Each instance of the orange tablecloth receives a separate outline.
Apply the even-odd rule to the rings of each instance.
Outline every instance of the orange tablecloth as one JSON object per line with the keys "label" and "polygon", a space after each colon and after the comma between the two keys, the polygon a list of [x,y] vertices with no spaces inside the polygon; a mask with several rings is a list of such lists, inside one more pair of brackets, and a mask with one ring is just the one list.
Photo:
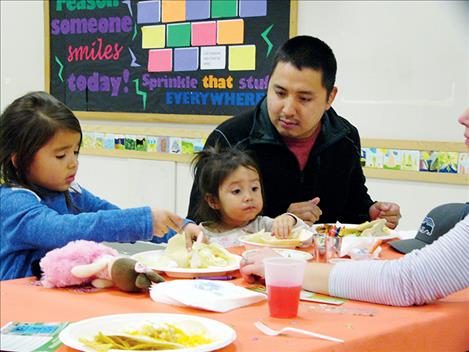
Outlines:
{"label": "orange tablecloth", "polygon": [[[27,278],[0,282],[1,306],[1,325],[13,320],[29,322],[38,321],[74,321],[102,315],[127,313],[158,312],[199,315],[226,323],[234,328],[238,336],[234,343],[226,347],[222,351],[365,351],[469,351],[469,289],[463,290],[444,299],[426,306],[402,308],[384,306],[352,301],[347,302],[341,307],[374,310],[374,316],[359,316],[348,313],[339,314],[311,309],[319,304],[301,301],[299,317],[295,319],[277,319],[269,317],[267,303],[263,302],[224,313],[216,313],[161,304],[152,301],[147,294],[131,294],[108,288],[97,292],[85,293],[70,289],[49,289],[32,285],[33,279]],[[258,320],[262,320],[272,327],[293,326],[344,339],[344,344],[335,343],[304,336],[294,335],[271,337],[262,334],[254,328],[253,323]],[[64,346],[59,351],[74,351]],[[235,279],[234,283],[241,283],[241,279]]]}

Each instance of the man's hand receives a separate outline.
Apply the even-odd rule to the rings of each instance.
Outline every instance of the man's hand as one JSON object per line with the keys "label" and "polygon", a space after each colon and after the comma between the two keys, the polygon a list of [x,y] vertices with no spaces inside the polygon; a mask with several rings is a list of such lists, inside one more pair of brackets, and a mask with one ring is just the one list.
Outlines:
{"label": "man's hand", "polygon": [[172,212],[166,210],[160,209],[155,209],[155,208],[151,210],[152,214],[153,230],[154,235],[158,237],[163,237],[167,233],[169,228],[171,228],[178,232],[183,224],[183,219],[176,214]]}
{"label": "man's hand", "polygon": [[376,220],[374,219],[381,218],[386,219],[386,226],[393,230],[398,224],[401,217],[400,208],[398,204],[390,202],[376,202],[370,207],[369,212],[371,220]]}
{"label": "man's hand", "polygon": [[276,217],[274,220],[272,227],[272,232],[277,238],[284,239],[288,238],[292,230],[296,223],[296,219],[290,214],[283,214],[281,215]]}
{"label": "man's hand", "polygon": [[287,211],[288,212],[294,214],[300,218],[308,224],[311,225],[317,221],[322,214],[321,210],[318,206],[320,200],[319,196],[313,199],[305,202],[291,203]]}

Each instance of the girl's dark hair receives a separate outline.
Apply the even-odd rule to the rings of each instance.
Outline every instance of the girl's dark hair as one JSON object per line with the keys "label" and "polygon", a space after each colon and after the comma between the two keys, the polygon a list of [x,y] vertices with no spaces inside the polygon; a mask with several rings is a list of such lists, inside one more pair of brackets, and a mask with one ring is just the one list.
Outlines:
{"label": "girl's dark hair", "polygon": [[304,68],[310,68],[322,72],[322,84],[326,89],[328,97],[331,92],[335,83],[337,64],[335,56],[331,48],[326,43],[315,37],[304,35],[291,38],[280,47],[275,56],[270,75],[271,77],[279,62],[290,63],[300,70]]}
{"label": "girl's dark hair", "polygon": [[261,178],[261,174],[258,165],[248,153],[237,148],[231,148],[223,149],[217,145],[214,147],[209,147],[197,153],[192,161],[193,172],[198,176],[193,178],[198,181],[196,185],[202,197],[196,206],[195,212],[196,218],[204,221],[215,222],[219,222],[221,218],[220,211],[215,209],[211,208],[206,200],[206,196],[209,195],[217,199],[219,198],[219,188],[225,179],[241,166],[257,172]]}
{"label": "girl's dark hair", "polygon": [[[28,181],[26,175],[37,152],[60,130],[73,131],[80,134],[80,145],[82,137],[82,131],[78,120],[70,109],[64,104],[46,92],[37,91],[28,93],[12,102],[2,113],[0,119],[0,184],[26,188],[32,190],[40,195],[44,195],[44,190]],[[69,194],[65,191],[65,196],[69,203]],[[13,165],[12,158],[15,154],[15,165]]]}

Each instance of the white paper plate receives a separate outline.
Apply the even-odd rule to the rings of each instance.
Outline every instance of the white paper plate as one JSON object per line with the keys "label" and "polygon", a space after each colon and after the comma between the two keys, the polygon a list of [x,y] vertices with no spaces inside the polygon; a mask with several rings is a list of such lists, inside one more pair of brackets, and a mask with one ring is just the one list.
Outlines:
{"label": "white paper plate", "polygon": [[187,268],[173,267],[158,263],[158,258],[164,255],[164,250],[157,250],[155,251],[149,251],[138,253],[132,256],[132,258],[141,262],[153,270],[166,273],[169,277],[184,278],[192,278],[202,276],[221,276],[233,271],[240,269],[239,263],[242,258],[238,255],[231,254],[236,260],[236,264],[224,267],[216,267],[216,266],[205,268]]}
{"label": "white paper plate", "polygon": [[[305,243],[309,245],[311,241],[313,234],[313,232],[309,231],[304,231],[308,233],[308,235],[303,238],[302,241],[297,243],[298,244],[293,244],[289,243],[289,244],[282,243],[282,240],[278,240],[278,242],[274,243],[263,243],[250,241],[248,237],[252,235],[244,235],[239,237],[239,241],[245,245],[246,249],[254,249],[255,247],[259,247],[282,248],[290,248],[290,249],[298,247],[302,247]],[[291,243],[291,240],[287,240],[290,241]]]}
{"label": "white paper plate", "polygon": [[[179,349],[177,351],[186,352],[200,352],[216,350],[228,345],[236,339],[236,332],[230,327],[223,323],[214,320],[193,315],[154,313],[138,313],[134,314],[124,314],[103,316],[84,320],[70,324],[59,334],[59,339],[67,346],[85,352],[95,352],[95,350],[82,344],[79,340],[81,338],[92,340],[100,331],[106,334],[120,332],[137,327],[146,323],[173,323],[186,320],[196,321],[203,325],[208,331],[206,336],[213,340],[212,343],[189,348]],[[176,351],[166,349],[161,351]]]}
{"label": "white paper plate", "polygon": [[[307,261],[313,258],[313,257],[310,253],[302,251],[290,249],[278,248],[274,248],[273,250],[282,256],[288,258],[299,259],[303,259]],[[242,253],[243,258],[246,254],[249,258],[249,253],[258,251],[260,249],[250,249],[252,250],[247,250]]]}
{"label": "white paper plate", "polygon": [[[400,237],[398,232],[394,230],[389,230],[391,231],[389,234],[381,236],[372,236],[383,240],[387,240],[391,239],[400,238]],[[342,223],[338,226],[345,226],[346,228],[353,229],[353,228],[358,226],[360,224],[342,224]],[[320,226],[322,226],[325,224],[321,224],[317,223],[319,224],[314,224],[311,226],[311,230],[315,233],[317,233],[316,228]],[[349,236],[351,236],[358,237],[353,235],[348,235]],[[336,225],[334,224],[326,224],[329,225]]]}

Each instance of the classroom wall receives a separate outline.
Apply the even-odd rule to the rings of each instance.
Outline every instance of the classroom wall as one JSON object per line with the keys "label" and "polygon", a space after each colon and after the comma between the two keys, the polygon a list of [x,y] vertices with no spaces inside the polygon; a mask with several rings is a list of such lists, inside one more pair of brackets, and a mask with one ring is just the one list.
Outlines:
{"label": "classroom wall", "polygon": [[[464,129],[455,122],[457,117],[469,104],[469,1],[463,1],[394,1],[334,1],[298,1],[298,34],[309,34],[321,38],[333,48],[338,61],[337,85],[340,89],[333,108],[359,128],[362,138],[408,139],[462,142]],[[185,216],[192,181],[188,164],[163,161],[109,158],[82,155],[80,159],[79,182],[91,191],[123,207],[149,205],[171,209]],[[44,89],[44,41],[43,4],[39,1],[0,1],[1,23],[1,109],[27,91]],[[444,202],[463,202],[469,200],[469,190],[467,186],[378,179],[366,180],[373,199],[395,201],[401,205],[403,215],[400,228],[406,230],[417,228],[422,218],[433,207]],[[163,127],[177,127],[173,124],[85,121],[92,124]],[[210,125],[183,125],[182,128],[212,129]]]}

